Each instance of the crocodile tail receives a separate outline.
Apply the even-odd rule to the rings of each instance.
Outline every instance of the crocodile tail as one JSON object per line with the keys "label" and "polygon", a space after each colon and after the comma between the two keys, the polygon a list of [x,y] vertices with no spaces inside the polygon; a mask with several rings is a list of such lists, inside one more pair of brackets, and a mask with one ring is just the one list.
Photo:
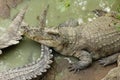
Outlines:
{"label": "crocodile tail", "polygon": [[42,73],[47,71],[48,68],[50,68],[50,65],[48,65],[52,63],[52,60],[50,60],[53,56],[54,55],[50,54],[51,52],[49,48],[43,45],[41,45],[41,58],[40,58],[34,62],[26,65],[22,67],[17,68],[8,70],[3,72],[0,72],[0,80],[29,80],[38,76],[42,75]]}

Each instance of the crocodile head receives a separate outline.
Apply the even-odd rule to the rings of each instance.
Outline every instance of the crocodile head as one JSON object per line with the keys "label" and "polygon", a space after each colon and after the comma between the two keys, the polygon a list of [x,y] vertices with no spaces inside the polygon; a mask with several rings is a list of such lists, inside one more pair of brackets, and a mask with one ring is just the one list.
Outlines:
{"label": "crocodile head", "polygon": [[46,46],[54,48],[54,50],[57,50],[55,51],[60,52],[64,50],[68,50],[69,47],[67,46],[70,46],[73,42],[74,44],[74,40],[76,36],[76,31],[75,33],[76,29],[75,31],[76,28],[72,27],[57,27],[55,28],[51,27],[47,28],[49,27],[39,28],[34,28],[26,27],[26,25],[24,29],[25,31],[25,36],[39,43],[46,45]]}
{"label": "crocodile head", "polygon": [[56,29],[50,28],[52,29],[46,28],[43,30],[42,30],[35,28],[30,29],[29,27],[25,27],[24,30],[24,32],[25,36],[29,37],[31,39],[40,43],[51,47],[55,47],[59,45],[60,45],[61,41],[59,37],[58,30]]}

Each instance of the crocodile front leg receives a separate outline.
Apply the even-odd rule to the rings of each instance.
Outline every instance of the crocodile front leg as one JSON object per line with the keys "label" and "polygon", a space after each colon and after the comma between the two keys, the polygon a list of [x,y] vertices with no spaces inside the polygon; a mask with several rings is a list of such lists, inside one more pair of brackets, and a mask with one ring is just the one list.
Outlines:
{"label": "crocodile front leg", "polygon": [[89,66],[92,62],[92,58],[90,54],[86,51],[79,51],[81,52],[76,52],[76,54],[74,56],[80,59],[79,60],[79,61],[71,64],[69,67],[69,70],[72,71],[78,72],[79,71]]}

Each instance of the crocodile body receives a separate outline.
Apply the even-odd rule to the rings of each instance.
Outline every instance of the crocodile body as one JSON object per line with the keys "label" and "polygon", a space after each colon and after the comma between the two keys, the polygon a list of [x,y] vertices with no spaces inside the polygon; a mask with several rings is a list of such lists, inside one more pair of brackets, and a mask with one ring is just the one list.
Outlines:
{"label": "crocodile body", "polygon": [[[47,46],[51,47],[56,51],[63,55],[68,56],[73,56],[79,59],[79,61],[72,64],[69,66],[70,71],[74,71],[72,70],[78,71],[87,67],[91,64],[93,60],[97,60],[104,57],[108,56],[110,57],[100,60],[100,63],[104,65],[105,66],[114,62],[115,62],[120,50],[120,32],[118,29],[118,28],[120,25],[120,20],[114,17],[116,16],[112,14],[111,15],[109,14],[110,15],[105,15],[101,16],[94,20],[90,22],[84,23],[78,26],[74,26],[60,27],[51,28],[40,26],[40,28],[38,29],[31,29],[28,27],[25,28],[26,32],[25,31],[25,35],[31,39]],[[108,55],[112,55],[113,53],[114,55],[113,57]]]}

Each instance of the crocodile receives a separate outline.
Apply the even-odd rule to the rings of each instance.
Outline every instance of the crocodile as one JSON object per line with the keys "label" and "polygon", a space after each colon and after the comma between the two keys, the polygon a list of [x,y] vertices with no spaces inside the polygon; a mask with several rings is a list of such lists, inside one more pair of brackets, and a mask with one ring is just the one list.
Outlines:
{"label": "crocodile", "polygon": [[[40,52],[41,54],[39,58],[31,63],[27,64],[23,66],[11,69],[10,69],[0,72],[0,80],[30,80],[37,77],[38,76],[42,75],[42,73],[47,71],[47,69],[51,67],[48,65],[52,63],[51,57],[52,58],[53,55],[49,53],[51,53],[51,51],[47,46],[43,45],[41,45],[41,52]],[[6,31],[5,33],[2,37],[2,39],[0,36],[0,49],[2,49],[12,45],[18,44],[20,39],[22,39],[23,32],[22,31],[22,26],[28,26],[28,24],[27,24],[23,21],[24,15],[27,9],[27,7],[23,9],[17,16],[13,21],[10,26]]]}
{"label": "crocodile", "polygon": [[69,69],[71,71],[79,72],[81,70],[86,68],[91,65],[94,60],[99,60],[100,64],[101,64],[104,66],[106,66],[115,62],[116,62],[117,58],[119,54],[120,48],[120,32],[118,29],[118,28],[120,25],[120,20],[116,18],[117,13],[109,12],[109,13],[102,15],[98,17],[94,20],[89,22],[83,23],[77,26],[71,25],[73,26],[65,25],[67,27],[47,27],[39,25],[39,28],[24,27],[25,31],[24,34],[29,38],[41,44],[43,44],[49,47],[50,47],[59,53],[65,56],[72,56],[77,58],[79,60],[76,62],[74,62],[70,64]]}
{"label": "crocodile", "polygon": [[22,24],[23,18],[27,9],[27,5],[25,8],[21,10],[12,22],[5,31],[4,31],[0,37],[0,50],[0,54],[2,54],[2,50],[1,49],[3,49],[9,46],[14,45],[19,43],[19,39],[20,41],[22,39],[22,35],[23,35],[20,31],[20,27]]}

